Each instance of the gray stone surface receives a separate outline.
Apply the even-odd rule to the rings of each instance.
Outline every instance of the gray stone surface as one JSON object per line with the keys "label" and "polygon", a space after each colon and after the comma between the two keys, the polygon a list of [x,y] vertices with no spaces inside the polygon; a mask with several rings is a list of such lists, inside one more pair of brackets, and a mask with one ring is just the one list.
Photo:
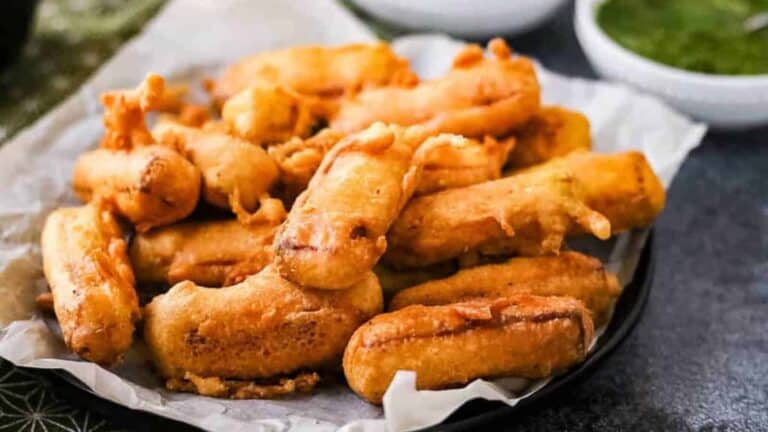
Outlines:
{"label": "gray stone surface", "polygon": [[[710,133],[685,163],[669,191],[668,205],[656,225],[656,274],[648,305],[640,323],[620,348],[599,366],[595,374],[523,416],[511,417],[496,425],[515,431],[575,431],[598,430],[655,431],[682,430],[721,431],[768,431],[768,128],[738,133]],[[551,24],[530,34],[509,40],[518,51],[536,56],[547,67],[569,75],[594,76],[573,34],[571,9],[565,8]]]}

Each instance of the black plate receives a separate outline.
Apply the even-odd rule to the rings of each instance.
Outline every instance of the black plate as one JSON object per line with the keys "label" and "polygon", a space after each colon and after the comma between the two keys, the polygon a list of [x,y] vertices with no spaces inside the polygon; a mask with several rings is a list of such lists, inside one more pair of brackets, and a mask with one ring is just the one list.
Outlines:
{"label": "black plate", "polygon": [[[625,288],[616,305],[613,317],[606,330],[584,362],[562,375],[554,379],[539,391],[518,403],[514,408],[499,402],[480,400],[470,401],[454,413],[442,424],[426,429],[430,431],[456,431],[475,430],[531,408],[535,405],[550,397],[565,386],[590,375],[596,369],[596,365],[620,345],[640,319],[649,295],[654,271],[653,242],[654,235],[651,230],[644,247],[633,279]],[[141,430],[161,430],[165,428],[176,431],[194,431],[199,430],[191,426],[145,412],[133,410],[100,398],[94,394],[80,381],[65,371],[55,370],[53,374],[57,380],[68,383],[56,389],[69,400],[97,412],[118,426]]]}

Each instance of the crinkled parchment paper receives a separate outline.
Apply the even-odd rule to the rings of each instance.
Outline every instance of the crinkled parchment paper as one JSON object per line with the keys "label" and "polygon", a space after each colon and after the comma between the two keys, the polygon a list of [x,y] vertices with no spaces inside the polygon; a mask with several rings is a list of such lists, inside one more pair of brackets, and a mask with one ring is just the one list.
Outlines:
{"label": "crinkled parchment paper", "polygon": [[[34,297],[46,288],[42,275],[38,241],[42,223],[49,210],[75,201],[70,190],[71,169],[76,156],[96,143],[102,131],[98,93],[110,88],[134,86],[151,70],[172,78],[199,77],[242,55],[262,50],[307,43],[336,44],[374,39],[371,33],[342,7],[332,1],[204,0],[175,0],[69,99],[0,149],[0,259],[0,297],[5,302],[0,312],[0,355],[20,366],[63,369],[76,376],[100,396],[126,406],[177,419],[210,430],[240,431],[269,430],[330,430],[365,431],[406,430],[438,423],[467,400],[479,397],[501,400],[511,405],[545,383],[511,379],[493,383],[479,380],[462,389],[415,392],[413,373],[401,372],[388,390],[383,411],[360,400],[341,384],[326,384],[314,394],[281,400],[228,401],[165,391],[147,366],[145,348],[139,340],[122,365],[112,371],[78,360],[67,351],[55,329],[35,312]],[[595,148],[599,151],[642,150],[667,186],[689,151],[699,143],[705,130],[653,98],[638,94],[624,86],[567,78],[540,69],[545,101],[582,110],[591,120]],[[437,76],[447,69],[459,42],[436,35],[419,35],[397,40],[396,49],[411,60],[414,67],[423,77]],[[630,279],[644,236],[642,232],[624,236],[595,250],[625,281]]]}

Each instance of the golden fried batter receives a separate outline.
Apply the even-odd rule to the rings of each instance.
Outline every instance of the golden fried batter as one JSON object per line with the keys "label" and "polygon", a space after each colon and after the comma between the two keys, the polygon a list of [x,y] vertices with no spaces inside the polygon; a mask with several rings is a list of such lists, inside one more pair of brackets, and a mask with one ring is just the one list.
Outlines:
{"label": "golden fried batter", "polygon": [[432,146],[429,152],[425,153],[422,174],[416,189],[415,195],[420,195],[432,193],[447,189],[467,186],[498,178],[510,152],[515,145],[514,138],[499,141],[487,136],[482,142],[462,137],[457,135],[443,134],[441,141]]}
{"label": "golden fried batter", "polygon": [[[238,397],[239,381],[254,380],[260,385],[265,378],[280,378],[303,371],[331,370],[338,368],[343,351],[351,334],[361,323],[382,310],[381,289],[374,274],[369,272],[353,288],[337,291],[305,290],[282,278],[272,265],[249,277],[239,284],[224,288],[202,288],[189,281],[178,284],[165,294],[156,297],[145,309],[144,336],[157,369],[173,388],[202,391],[194,380],[216,378],[217,383],[225,387],[233,380],[236,384],[231,390],[221,389],[206,392],[215,396]],[[182,386],[179,381],[189,381],[194,385]]]}
{"label": "golden fried batter", "polygon": [[[414,195],[426,194],[450,188],[460,187],[498,178],[509,153],[515,144],[515,138],[508,138],[501,142],[487,136],[482,142],[450,134],[442,134],[432,144],[429,151],[422,154],[423,169]],[[346,134],[326,128],[310,138],[306,139],[295,138],[284,143],[270,146],[268,151],[281,168],[282,176],[281,180],[286,189],[286,195],[289,199],[305,189],[312,176],[319,166],[324,156]]]}
{"label": "golden fried batter", "polygon": [[521,257],[512,258],[503,263],[484,265],[463,270],[445,279],[431,280],[404,290],[395,295],[390,304],[390,310],[397,310],[413,304],[419,304],[428,306],[461,302],[478,298],[494,298],[526,293],[541,296],[571,297],[583,302],[592,313],[595,325],[599,326],[607,322],[612,307],[621,291],[616,276],[608,272],[599,260],[579,253],[566,251],[554,256],[545,256],[529,258]]}
{"label": "golden fried batter", "polygon": [[310,132],[316,120],[315,116],[311,111],[311,107],[305,99],[290,89],[275,85],[264,84],[251,86],[227,100],[222,109],[222,119],[232,133],[255,144],[267,144],[284,141],[296,137],[306,137]]}
{"label": "golden fried batter", "polygon": [[[222,379],[218,377],[203,378],[187,372],[184,378],[171,378],[166,381],[166,386],[169,390],[194,393],[206,396],[235,399],[273,399],[297,393],[306,393],[312,391],[321,379],[316,372],[300,372],[294,377],[277,377],[264,380],[242,380]],[[263,383],[256,381],[264,381]]]}
{"label": "golden fried batter", "polygon": [[315,172],[320,165],[325,154],[346,135],[326,128],[309,138],[303,139],[296,137],[283,143],[268,147],[268,153],[278,165],[280,169],[280,180],[286,200],[291,202],[306,188]]}
{"label": "golden fried batter", "polygon": [[389,244],[385,260],[397,267],[420,267],[472,253],[487,255],[507,254],[538,255],[559,252],[566,234],[587,232],[605,240],[610,234],[610,223],[604,216],[588,207],[580,197],[578,186],[570,172],[564,168],[533,173],[526,173],[462,188],[452,189],[415,198],[407,205],[386,236]]}
{"label": "golden fried batter", "polygon": [[547,106],[541,108],[523,127],[516,135],[517,139],[517,144],[509,156],[508,167],[517,169],[541,163],[577,150],[589,150],[591,146],[590,124],[587,118],[581,113],[556,106]]}
{"label": "golden fried batter", "polygon": [[148,145],[154,142],[146,126],[145,117],[146,112],[162,108],[165,101],[165,82],[161,76],[154,74],[149,74],[141,84],[135,90],[117,90],[106,92],[101,95],[101,102],[105,108],[103,119],[106,131],[101,143],[102,148],[117,149],[129,149],[135,146]]}
{"label": "golden fried batter", "polygon": [[135,236],[130,244],[130,258],[139,284],[175,283],[186,280],[206,286],[216,286],[229,285],[240,282],[246,277],[259,272],[272,260],[272,241],[279,222],[267,222],[246,226],[235,220],[219,221],[190,222],[158,228]]}
{"label": "golden fried batter", "polygon": [[583,197],[587,205],[606,216],[610,220],[613,233],[623,232],[629,229],[646,227],[651,224],[664,208],[666,195],[665,189],[642,153],[634,151],[615,154],[604,154],[585,152],[575,152],[569,155],[529,169],[525,171],[535,175],[553,170],[568,169],[573,173],[575,179],[581,186]]}
{"label": "golden fried batter", "polygon": [[542,378],[558,373],[583,360],[593,337],[593,325],[590,315],[581,302],[569,298],[532,296],[524,294],[490,300],[489,299],[439,306],[413,305],[394,312],[378,315],[358,329],[351,338],[344,354],[344,369],[348,384],[357,394],[373,403],[379,404],[397,370],[416,371],[416,388],[423,390],[460,386],[479,378],[507,377]]}
{"label": "golden fried batter", "polygon": [[[302,286],[323,289],[344,289],[360,281],[372,268],[386,249],[385,233],[413,192],[418,179],[419,167],[417,149],[424,139],[424,134],[417,128],[403,128],[377,123],[362,132],[346,137],[326,155],[308,187],[297,199],[275,239],[275,263],[283,277]],[[429,144],[425,142],[423,148],[428,148]]]}
{"label": "golden fried batter", "polygon": [[277,181],[279,174],[278,166],[262,148],[226,134],[193,128],[170,122],[161,122],[152,131],[158,142],[176,150],[198,167],[202,174],[203,197],[208,202],[220,208],[232,209],[243,223],[259,223],[265,221],[282,221],[285,216],[285,211],[280,200],[274,200],[265,206],[259,206],[260,202],[269,199],[269,190]]}
{"label": "golden fried batter", "polygon": [[[482,50],[477,45],[469,45],[457,58],[452,69],[444,76],[410,88],[386,87],[368,90],[341,101],[338,108],[328,119],[331,128],[344,132],[351,132],[363,129],[377,121],[407,126],[419,124],[432,133],[453,133],[471,137],[494,136],[505,135],[526,122],[539,108],[540,89],[532,62],[524,57],[511,57],[509,50],[495,49],[493,58],[484,59]],[[505,44],[498,39],[493,45]]]}
{"label": "golden fried batter", "polygon": [[44,272],[52,293],[54,308],[67,346],[82,358],[107,366],[119,361],[132,343],[134,325],[140,315],[137,295],[134,286],[134,278],[126,253],[126,247],[122,231],[112,214],[97,203],[92,203],[81,207],[61,208],[49,214],[42,232],[42,251]]}
{"label": "golden fried batter", "polygon": [[117,212],[131,221],[140,233],[152,227],[173,223],[189,215],[197,204],[200,193],[201,174],[197,168],[174,150],[160,145],[147,145],[125,150],[117,150],[101,148],[83,154],[77,159],[74,170],[73,185],[75,192],[81,200],[86,202],[96,198],[101,198],[113,205]]}
{"label": "golden fried batter", "polygon": [[243,59],[228,67],[218,79],[212,82],[210,90],[214,99],[221,103],[253,84],[266,83],[278,84],[292,89],[300,94],[322,98],[334,98],[357,92],[371,87],[415,84],[419,79],[410,69],[407,60],[397,56],[388,44],[380,42],[369,44],[352,44],[334,47],[312,46],[297,47],[257,54]]}

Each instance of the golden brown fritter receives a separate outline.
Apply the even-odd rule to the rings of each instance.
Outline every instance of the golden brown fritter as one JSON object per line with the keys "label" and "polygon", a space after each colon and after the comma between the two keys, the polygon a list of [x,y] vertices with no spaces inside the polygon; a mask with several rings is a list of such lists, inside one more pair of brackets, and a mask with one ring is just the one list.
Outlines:
{"label": "golden brown fritter", "polygon": [[115,208],[118,213],[133,223],[138,231],[142,232],[154,227],[173,223],[189,215],[195,207],[199,199],[201,178],[199,170],[176,151],[160,145],[147,145],[125,150],[117,150],[101,148],[84,153],[77,159],[74,170],[73,187],[78,197],[85,202],[98,198],[103,199]]}
{"label": "golden brown fritter", "polygon": [[324,156],[346,135],[326,128],[309,138],[304,139],[296,137],[280,144],[269,146],[267,151],[280,168],[280,181],[286,201],[292,202],[301,192],[305,190],[310,180],[320,165]]}
{"label": "golden brown fritter", "polygon": [[448,190],[415,198],[407,205],[391,228],[387,236],[389,246],[385,259],[398,268],[420,267],[469,254],[493,255],[516,254],[531,256],[556,253],[561,249],[565,235],[586,232],[605,240],[610,234],[610,223],[606,218],[586,205],[580,197],[579,185],[574,181],[572,173],[564,169],[553,169],[532,173],[524,173],[467,187]]}
{"label": "golden brown fritter", "polygon": [[522,295],[437,306],[413,305],[397,311],[378,315],[358,329],[351,338],[344,354],[344,369],[348,384],[357,394],[373,403],[379,404],[397,370],[415,371],[417,389],[441,389],[463,385],[479,378],[507,377],[542,378],[558,373],[583,360],[593,337],[593,325],[590,315],[581,302],[568,298]]}
{"label": "golden brown fritter", "polygon": [[[424,152],[421,159],[423,168],[415,195],[427,194],[446,189],[465,186],[499,178],[510,151],[515,146],[515,138],[508,138],[500,142],[488,136],[481,141],[450,134],[442,134],[435,137],[429,151]],[[295,196],[305,189],[312,176],[319,166],[325,154],[346,135],[327,128],[310,138],[306,139],[295,138],[284,143],[270,146],[268,152],[280,166],[282,175],[281,181],[285,185],[287,197]]]}
{"label": "golden brown fritter", "polygon": [[215,287],[229,285],[240,282],[247,276],[258,273],[272,260],[272,241],[279,222],[264,222],[260,224],[244,225],[235,220],[209,221],[189,222],[162,227],[134,236],[130,246],[130,258],[139,284],[172,284],[186,280],[202,285]]}
{"label": "golden brown fritter", "polygon": [[300,94],[320,98],[336,98],[373,87],[399,85],[414,85],[419,79],[410,69],[407,60],[397,56],[388,44],[381,42],[368,44],[352,44],[333,47],[315,46],[304,46],[260,53],[243,59],[228,67],[220,77],[211,83],[210,90],[214,100],[221,103],[253,84],[268,83],[285,86]]}
{"label": "golden brown fritter", "polygon": [[[368,273],[351,289],[334,291],[302,289],[281,277],[272,265],[249,277],[239,284],[224,288],[202,288],[189,281],[178,284],[165,294],[158,296],[145,308],[144,335],[156,368],[172,387],[223,397],[252,397],[257,394],[238,393],[245,380],[263,384],[265,379],[278,379],[304,371],[334,370],[339,367],[342,354],[349,338],[357,326],[382,310],[381,290],[374,273]],[[184,381],[190,382],[185,387],[179,384]]]}
{"label": "golden brown fritter", "polygon": [[[327,118],[331,128],[347,133],[361,130],[377,121],[402,125],[421,125],[431,133],[453,133],[471,137],[502,136],[525,123],[539,108],[540,90],[532,62],[524,57],[512,57],[508,49],[492,49],[493,58],[484,58],[482,50],[478,45],[470,45],[458,55],[451,70],[445,75],[410,88],[386,87],[368,90],[341,101],[338,108]],[[498,48],[499,44],[506,46],[500,39],[491,43]]]}
{"label": "golden brown fritter", "polygon": [[294,394],[311,392],[320,381],[320,376],[315,372],[298,372],[295,376],[287,377],[277,377],[261,380],[234,380],[215,377],[204,378],[187,372],[183,378],[171,378],[166,381],[166,388],[173,391],[188,392],[213,397],[236,399],[274,399]]}
{"label": "golden brown fritter", "polygon": [[108,366],[118,362],[131,345],[135,323],[140,315],[137,295],[134,286],[134,278],[127,256],[122,230],[110,212],[96,202],[81,207],[61,208],[49,214],[42,232],[42,251],[44,272],[53,296],[53,305],[67,346],[75,353],[84,359]]}
{"label": "golden brown fritter", "polygon": [[306,137],[310,132],[317,118],[311,111],[311,106],[306,99],[289,88],[270,84],[262,84],[250,86],[227,100],[222,109],[222,119],[232,133],[255,144],[270,144],[287,140],[296,137]]}
{"label": "golden brown fritter", "polygon": [[105,109],[103,120],[106,131],[101,143],[101,147],[111,149],[129,149],[136,146],[153,144],[153,140],[146,126],[145,116],[148,111],[161,109],[166,101],[165,80],[157,74],[149,74],[137,88],[132,90],[115,90],[106,92],[101,95],[101,102]]}
{"label": "golden brown fritter", "polygon": [[582,301],[591,312],[596,326],[600,326],[607,322],[612,308],[621,291],[616,276],[608,272],[599,260],[577,252],[565,251],[558,255],[527,258],[523,257],[514,257],[503,263],[483,265],[461,270],[455,274],[443,279],[431,280],[401,291],[391,301],[389,310],[397,310],[413,304],[419,304],[428,306],[455,303],[480,298],[497,298],[523,293],[544,296],[570,297]]}
{"label": "golden brown fritter", "polygon": [[442,134],[441,137],[423,157],[423,170],[414,195],[422,195],[437,192],[442,190],[467,186],[498,178],[510,152],[515,145],[515,138],[498,141],[488,136],[481,141],[466,138],[458,135]]}
{"label": "golden brown fritter", "polygon": [[305,287],[324,289],[344,289],[360,281],[372,268],[386,249],[385,233],[413,192],[418,179],[419,167],[417,149],[424,139],[423,133],[415,128],[403,128],[376,123],[367,130],[346,137],[327,153],[307,189],[297,199],[275,238],[275,263],[283,277]]}
{"label": "golden brown fritter", "polygon": [[261,223],[265,221],[282,221],[285,216],[285,211],[280,200],[271,200],[263,207],[259,203],[270,200],[269,191],[278,180],[279,170],[277,165],[262,148],[226,134],[194,128],[171,122],[162,122],[155,126],[152,133],[159,143],[174,149],[183,155],[199,169],[202,175],[202,192],[204,200],[218,207],[232,210],[242,223]]}
{"label": "golden brown fritter", "polygon": [[587,118],[581,113],[557,106],[544,106],[515,134],[517,138],[517,144],[509,157],[508,166],[513,169],[518,169],[538,164],[560,156],[564,156],[576,150],[590,150],[591,146],[590,124]]}
{"label": "golden brown fritter", "polygon": [[584,200],[587,205],[606,216],[610,220],[613,233],[618,233],[631,229],[649,226],[661,212],[665,206],[666,193],[662,184],[642,153],[635,151],[613,154],[603,154],[587,152],[575,152],[569,155],[529,169],[525,172],[533,174],[560,169],[570,170],[581,187]]}

